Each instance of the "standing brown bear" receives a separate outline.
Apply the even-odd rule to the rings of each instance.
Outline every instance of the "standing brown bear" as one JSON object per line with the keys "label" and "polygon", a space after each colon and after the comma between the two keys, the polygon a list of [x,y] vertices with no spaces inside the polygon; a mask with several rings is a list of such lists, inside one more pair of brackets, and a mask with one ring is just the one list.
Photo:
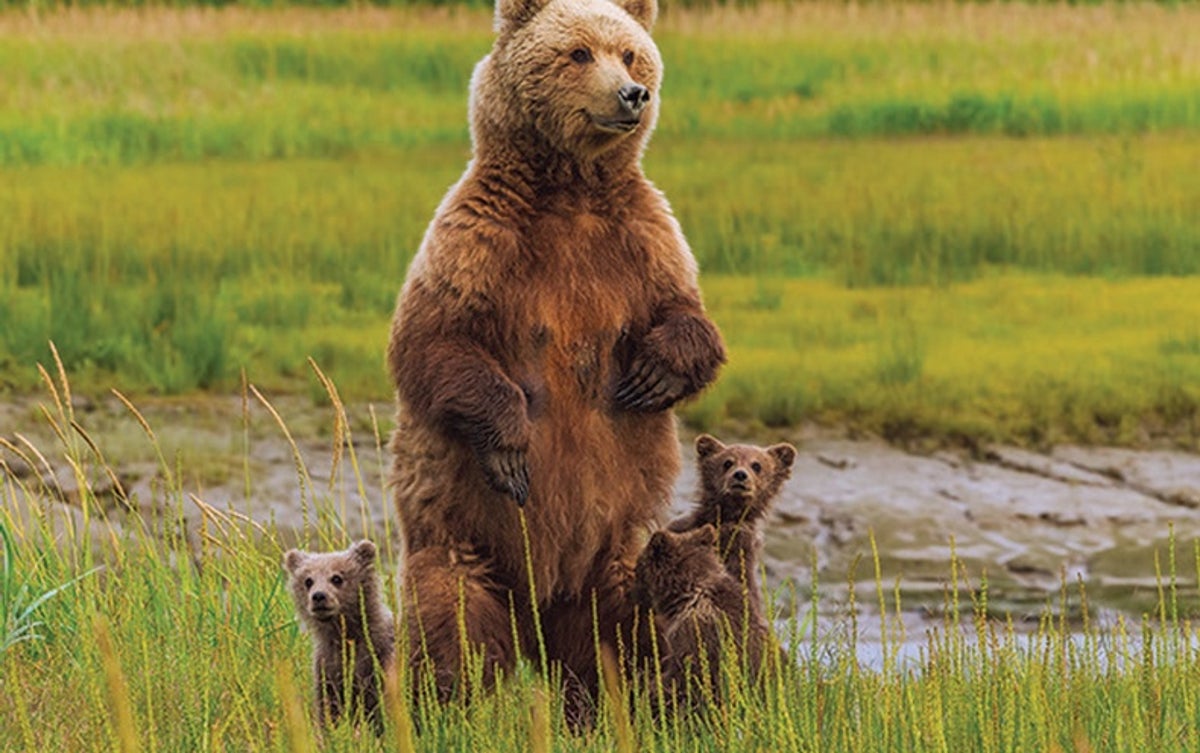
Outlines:
{"label": "standing brown bear", "polygon": [[396,309],[388,356],[399,404],[393,441],[395,497],[406,543],[403,607],[415,668],[432,666],[440,695],[448,696],[464,678],[464,649],[483,652],[485,683],[512,667],[518,655],[539,653],[533,609],[538,609],[548,657],[587,685],[595,687],[594,608],[601,642],[616,646],[618,633],[632,623],[631,573],[649,524],[664,514],[680,462],[672,406],[710,384],[726,357],[721,337],[703,308],[694,258],[664,197],[644,176],[639,161],[657,116],[662,61],[649,33],[657,13],[656,0],[497,0],[495,48],[476,66],[469,100],[474,157],[438,209],[410,269]]}

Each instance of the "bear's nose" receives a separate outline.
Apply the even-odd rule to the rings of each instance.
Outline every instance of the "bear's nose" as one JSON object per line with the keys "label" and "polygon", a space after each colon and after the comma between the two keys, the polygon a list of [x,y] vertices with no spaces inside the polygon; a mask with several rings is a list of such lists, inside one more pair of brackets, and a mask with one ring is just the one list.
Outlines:
{"label": "bear's nose", "polygon": [[327,596],[324,592],[318,591],[311,594],[311,600],[316,604],[323,604],[327,600]]}
{"label": "bear's nose", "polygon": [[747,472],[743,469],[737,469],[733,474],[733,479],[738,482],[745,482],[748,478]]}
{"label": "bear's nose", "polygon": [[618,95],[621,103],[624,109],[632,115],[638,116],[642,110],[649,101],[650,97],[649,90],[644,86],[634,83],[623,85],[619,90]]}

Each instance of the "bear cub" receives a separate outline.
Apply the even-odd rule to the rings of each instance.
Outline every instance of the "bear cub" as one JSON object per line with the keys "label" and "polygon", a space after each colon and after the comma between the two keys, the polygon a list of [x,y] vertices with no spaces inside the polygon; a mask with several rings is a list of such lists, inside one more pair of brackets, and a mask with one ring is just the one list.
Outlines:
{"label": "bear cub", "polygon": [[766,622],[757,574],[763,539],[761,523],[785,481],[789,478],[797,451],[791,444],[781,443],[766,447],[742,444],[725,445],[711,435],[703,434],[696,439],[695,446],[698,458],[700,487],[696,504],[691,513],[670,523],[668,529],[674,532],[686,532],[709,524],[717,529],[717,547],[726,571],[740,584],[744,584],[746,597],[753,619]]}
{"label": "bear cub", "polygon": [[751,445],[726,445],[712,435],[702,434],[696,438],[696,456],[700,471],[700,487],[695,506],[690,513],[671,522],[667,529],[678,532],[693,530],[703,525],[714,525],[718,533],[716,540],[725,570],[745,586],[751,614],[763,620],[762,593],[758,586],[758,560],[762,552],[762,521],[783,484],[792,474],[792,463],[796,462],[796,448],[786,442],[766,447]]}
{"label": "bear cub", "polygon": [[[376,548],[371,541],[361,540],[342,552],[314,553],[292,549],[285,554],[284,566],[289,576],[289,585],[298,614],[312,636],[314,652],[313,662],[317,718],[323,723],[334,724],[344,712],[353,716],[360,712],[369,719],[377,733],[383,733],[383,721],[380,701],[383,673],[391,668],[395,653],[393,615],[385,605],[380,580],[375,568]],[[344,697],[348,682],[351,698]],[[345,661],[353,662],[352,669],[343,665]],[[348,681],[346,676],[348,668],[353,672]]]}
{"label": "bear cub", "polygon": [[751,668],[758,669],[768,637],[767,623],[746,614],[746,602],[741,584],[727,572],[717,554],[717,531],[712,525],[703,525],[693,530],[679,533],[663,530],[654,533],[638,559],[635,569],[634,592],[641,605],[653,612],[657,630],[666,648],[662,663],[663,682],[673,702],[695,703],[702,698],[715,696],[719,691],[723,648],[735,647]]}

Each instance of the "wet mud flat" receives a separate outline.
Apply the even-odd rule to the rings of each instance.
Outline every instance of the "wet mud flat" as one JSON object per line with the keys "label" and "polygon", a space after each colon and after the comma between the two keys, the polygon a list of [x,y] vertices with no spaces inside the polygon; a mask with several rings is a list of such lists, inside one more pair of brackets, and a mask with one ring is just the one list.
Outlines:
{"label": "wet mud flat", "polygon": [[[1190,614],[1197,606],[1195,541],[1200,540],[1200,455],[1178,451],[1064,446],[1042,453],[998,445],[973,454],[955,451],[911,452],[875,439],[851,439],[834,430],[805,429],[787,437],[799,450],[793,473],[767,522],[764,562],[768,585],[785,611],[809,609],[814,574],[821,624],[845,629],[853,577],[859,630],[867,641],[880,633],[873,535],[887,608],[891,612],[899,590],[902,619],[912,637],[941,622],[952,577],[951,551],[961,564],[958,579],[975,588],[986,574],[989,612],[1032,626],[1049,609],[1077,617],[1083,585],[1093,621],[1123,613],[1135,619],[1156,609],[1160,587],[1169,584],[1173,536],[1179,604]],[[314,530],[337,531],[347,539],[366,535],[393,544],[384,551],[398,552],[398,527],[386,486],[391,404],[347,406],[343,415],[304,396],[138,400],[136,415],[116,397],[73,398],[73,425],[49,399],[4,400],[0,405],[0,501],[18,521],[49,520],[64,546],[84,527],[81,499],[91,499],[104,516],[90,515],[88,537],[96,547],[129,542],[121,533],[134,525],[151,537],[183,536],[197,548],[204,545],[204,530],[225,520],[242,520],[282,546],[311,539]],[[687,434],[671,516],[687,511],[697,486],[694,456]],[[963,590],[959,607],[969,613],[971,596]],[[79,471],[67,460],[71,444]]]}

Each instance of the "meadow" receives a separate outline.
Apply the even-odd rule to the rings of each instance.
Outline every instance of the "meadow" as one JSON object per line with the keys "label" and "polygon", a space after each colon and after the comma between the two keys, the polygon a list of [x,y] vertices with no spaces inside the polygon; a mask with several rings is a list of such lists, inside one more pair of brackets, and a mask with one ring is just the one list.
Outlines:
{"label": "meadow", "polygon": [[[802,6],[666,12],[657,35],[667,64],[663,114],[645,168],[671,198],[701,265],[712,311],[736,354],[718,387],[684,413],[699,428],[791,425],[804,420],[846,422],[891,436],[1034,443],[1065,439],[1134,443],[1162,437],[1195,443],[1200,339],[1200,169],[1193,136],[1200,125],[1200,63],[1193,44],[1200,14],[1191,6]],[[83,390],[115,384],[130,394],[233,390],[243,370],[259,385],[303,391],[306,356],[314,357],[350,399],[387,400],[381,353],[395,294],[432,210],[467,160],[466,91],[472,65],[490,45],[488,13],[469,9],[73,9],[42,11],[0,13],[0,217],[0,385],[28,392],[52,339]]]}

